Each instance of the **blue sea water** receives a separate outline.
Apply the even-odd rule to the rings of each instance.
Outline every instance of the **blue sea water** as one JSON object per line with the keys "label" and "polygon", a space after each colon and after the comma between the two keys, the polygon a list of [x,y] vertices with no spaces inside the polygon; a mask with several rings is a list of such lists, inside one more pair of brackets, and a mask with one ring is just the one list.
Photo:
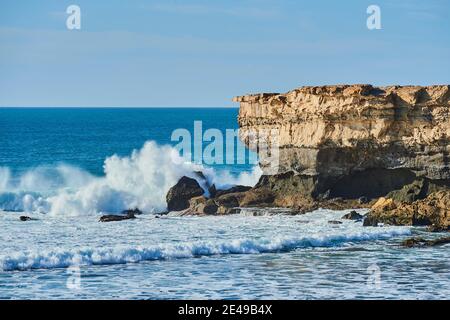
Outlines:
{"label": "blue sea water", "polygon": [[[172,130],[182,128],[193,131],[194,121],[202,120],[203,129],[216,128],[222,131],[237,128],[237,109],[102,109],[0,108],[0,299],[196,299],[260,299],[264,298],[307,299],[447,299],[450,293],[450,251],[448,245],[434,248],[404,249],[399,244],[403,238],[424,233],[420,228],[400,227],[363,227],[362,223],[340,219],[345,212],[321,210],[298,216],[275,215],[272,210],[262,210],[262,216],[254,216],[244,209],[242,214],[222,217],[189,217],[165,216],[157,219],[151,212],[164,206],[167,189],[182,175],[199,168],[189,163],[173,164],[169,155],[171,148],[162,146],[177,144],[171,141]],[[251,163],[242,164],[226,164],[203,168],[208,178],[218,183],[255,183],[259,175]],[[99,223],[98,219],[101,213],[118,211],[131,206],[140,206],[146,212],[135,220],[116,223]],[[25,214],[37,220],[21,222],[19,216]],[[329,224],[328,220],[341,220],[342,224]]]}
{"label": "blue sea water", "polygon": [[[220,130],[225,134],[226,129],[238,129],[237,122],[238,109],[234,108],[0,108],[0,166],[6,166],[17,172],[23,172],[37,166],[65,163],[80,167],[96,175],[103,175],[103,163],[106,157],[116,154],[122,156],[130,155],[133,149],[140,149],[146,141],[151,140],[161,144],[177,145],[176,141],[171,141],[171,135],[174,130],[184,128],[194,134],[194,121],[202,121],[203,132],[211,128]],[[252,165],[247,160],[245,164],[216,166],[236,173],[251,170]]]}

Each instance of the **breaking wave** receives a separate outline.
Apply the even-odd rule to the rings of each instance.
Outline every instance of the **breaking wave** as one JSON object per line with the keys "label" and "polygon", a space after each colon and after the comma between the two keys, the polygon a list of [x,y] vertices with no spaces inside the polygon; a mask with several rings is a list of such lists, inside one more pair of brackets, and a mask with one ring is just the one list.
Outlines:
{"label": "breaking wave", "polygon": [[252,254],[278,252],[285,252],[301,248],[318,247],[330,247],[337,246],[347,243],[383,239],[410,234],[410,230],[405,228],[395,228],[383,229],[378,232],[362,232],[345,235],[332,235],[301,237],[300,238],[278,237],[271,239],[260,239],[256,240],[246,239],[217,242],[212,241],[190,242],[142,247],[89,248],[69,251],[60,250],[37,252],[17,253],[7,256],[0,256],[0,268],[4,271],[63,268],[73,266],[100,265],[135,263],[145,261],[188,258],[203,256],[234,254]]}
{"label": "breaking wave", "polygon": [[137,207],[148,213],[164,211],[166,207],[165,197],[168,190],[183,176],[197,178],[195,172],[201,170],[210,183],[214,183],[218,188],[239,184],[253,186],[261,176],[261,170],[257,167],[251,172],[234,176],[227,172],[218,172],[211,168],[207,168],[187,161],[179,155],[178,151],[170,146],[160,146],[155,142],[149,141],[139,150],[135,150],[129,157],[120,157],[116,155],[107,158],[104,163],[104,176],[96,177],[81,169],[66,165],[59,165],[51,168],[41,167],[29,171],[19,177],[14,178],[8,168],[0,167],[0,210],[11,211],[41,212],[56,215],[76,216],[86,214],[94,214],[104,212],[116,213],[126,209]]}

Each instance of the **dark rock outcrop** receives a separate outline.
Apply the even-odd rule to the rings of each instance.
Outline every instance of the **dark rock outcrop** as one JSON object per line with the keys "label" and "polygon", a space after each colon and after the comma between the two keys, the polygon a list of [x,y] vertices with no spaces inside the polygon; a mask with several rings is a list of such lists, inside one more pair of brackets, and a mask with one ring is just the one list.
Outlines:
{"label": "dark rock outcrop", "polygon": [[[436,230],[445,230],[448,226],[447,215],[448,199],[440,200],[434,197],[450,191],[450,86],[446,85],[421,87],[417,86],[400,86],[374,87],[370,85],[337,85],[327,86],[304,87],[282,94],[260,94],[237,97],[233,100],[240,103],[239,117],[240,139],[252,150],[257,151],[264,174],[254,188],[236,187],[224,191],[200,182],[209,189],[210,198],[194,205],[188,201],[204,194],[196,181],[181,181],[169,191],[167,198],[169,210],[186,210],[203,214],[220,214],[244,207],[277,207],[290,208],[300,213],[314,210],[320,207],[339,210],[353,208],[371,208],[381,196],[393,202],[381,210],[372,210],[364,220],[364,225],[392,224],[427,225]],[[264,152],[263,145],[273,147],[269,152]],[[207,181],[203,174],[198,173],[199,180]],[[362,219],[354,215],[349,218]]]}
{"label": "dark rock outcrop", "polygon": [[180,211],[189,208],[189,200],[195,197],[203,195],[204,191],[196,180],[185,176],[183,176],[178,182],[178,183],[169,190],[166,197],[168,211]]}
{"label": "dark rock outcrop", "polygon": [[139,209],[137,208],[133,209],[130,209],[122,211],[122,213],[120,214],[129,216],[132,215],[140,215],[144,213]]}
{"label": "dark rock outcrop", "polygon": [[350,213],[346,214],[343,216],[342,215],[342,219],[355,220],[362,220],[363,218],[364,217],[355,211],[351,211]]}
{"label": "dark rock outcrop", "polygon": [[127,210],[122,211],[122,214],[118,215],[104,215],[100,217],[99,222],[112,222],[121,221],[125,220],[136,219],[136,215],[142,214],[142,211],[141,211],[137,208],[133,209]]}
{"label": "dark rock outcrop", "polygon": [[225,190],[217,190],[214,196],[211,197],[220,197],[220,196],[232,193],[236,193],[245,192],[251,189],[252,188],[248,186],[244,186],[238,185]]}
{"label": "dark rock outcrop", "polygon": [[23,222],[28,221],[36,221],[37,219],[27,216],[20,216],[20,221],[25,221]]}
{"label": "dark rock outcrop", "polygon": [[419,238],[413,238],[407,239],[402,242],[402,246],[410,248],[413,247],[419,247],[438,246],[448,244],[450,243],[450,237],[446,237],[434,239],[426,239],[418,237]]}
{"label": "dark rock outcrop", "polygon": [[128,215],[102,215],[104,216],[100,217],[99,222],[113,222],[126,220],[135,219],[137,218],[133,215],[134,216]]}
{"label": "dark rock outcrop", "polygon": [[234,186],[228,189],[218,191],[214,185],[209,185],[209,192],[205,194],[196,180],[186,177],[182,177],[175,186],[170,189],[166,197],[169,211],[178,211],[177,215],[222,215],[239,213],[239,207],[244,203],[250,204],[254,201],[260,202],[268,199],[265,197],[257,196],[258,191],[254,194],[250,192],[252,188],[245,186]]}

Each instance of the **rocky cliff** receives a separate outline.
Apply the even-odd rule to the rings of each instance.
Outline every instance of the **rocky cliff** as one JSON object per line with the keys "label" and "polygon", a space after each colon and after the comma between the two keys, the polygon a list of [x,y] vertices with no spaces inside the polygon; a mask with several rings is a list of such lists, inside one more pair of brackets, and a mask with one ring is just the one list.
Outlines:
{"label": "rocky cliff", "polygon": [[[236,97],[234,101],[240,103],[239,122],[242,140],[251,148],[257,145],[260,131],[270,132],[270,140],[277,140],[279,147],[279,160],[278,175],[264,176],[256,188],[283,190],[285,197],[309,197],[313,199],[330,199],[334,198],[353,199],[364,197],[370,199],[388,195],[409,197],[411,202],[423,198],[432,192],[448,188],[450,183],[450,86],[400,86],[374,87],[370,85],[337,85],[335,86],[304,87],[282,94],[259,94]],[[262,166],[266,165],[264,154],[260,154]],[[286,205],[294,205],[295,200]]]}

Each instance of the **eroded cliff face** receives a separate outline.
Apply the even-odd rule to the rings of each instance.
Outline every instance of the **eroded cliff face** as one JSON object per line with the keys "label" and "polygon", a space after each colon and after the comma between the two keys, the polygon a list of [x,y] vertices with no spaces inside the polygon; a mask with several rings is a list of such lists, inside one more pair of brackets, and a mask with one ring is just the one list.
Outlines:
{"label": "eroded cliff face", "polygon": [[[260,94],[237,97],[233,100],[240,103],[240,110],[238,120],[241,130],[241,137],[250,148],[257,144],[258,135],[254,132],[272,132],[270,139],[277,139],[279,146],[279,173],[293,172],[296,180],[309,181],[300,193],[314,197],[333,197],[354,198],[359,196],[378,197],[412,184],[423,183],[423,188],[417,192],[427,194],[428,189],[437,190],[450,185],[450,86],[403,86],[375,87],[368,85],[337,85],[338,86],[303,87],[284,94]],[[264,154],[260,154],[263,165],[265,163]],[[303,184],[297,181],[296,185]]]}

